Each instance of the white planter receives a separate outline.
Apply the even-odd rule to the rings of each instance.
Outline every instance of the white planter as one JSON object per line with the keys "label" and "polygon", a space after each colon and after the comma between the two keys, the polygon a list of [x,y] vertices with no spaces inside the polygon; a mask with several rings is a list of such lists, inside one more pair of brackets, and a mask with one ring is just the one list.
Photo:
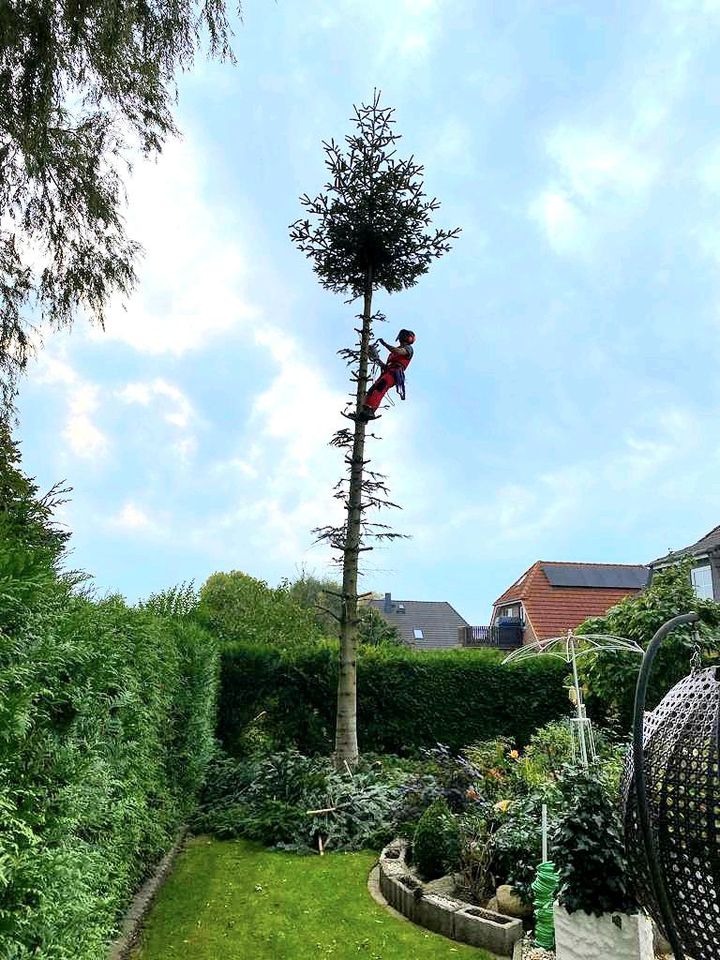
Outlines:
{"label": "white planter", "polygon": [[570,914],[555,902],[554,915],[557,960],[654,960],[653,933],[650,920],[642,914],[608,914],[598,917],[580,911]]}

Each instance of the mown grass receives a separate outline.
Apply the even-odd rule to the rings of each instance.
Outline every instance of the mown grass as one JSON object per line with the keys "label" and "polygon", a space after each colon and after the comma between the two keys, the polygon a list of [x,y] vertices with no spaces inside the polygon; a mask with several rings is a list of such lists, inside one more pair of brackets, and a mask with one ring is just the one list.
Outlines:
{"label": "mown grass", "polygon": [[187,848],[158,896],[140,945],[133,954],[133,960],[306,960],[324,958],[335,960],[404,960],[490,960],[488,953],[447,940],[393,916],[372,900],[367,889],[367,876],[377,856],[371,852],[329,854],[323,857],[271,852],[246,841],[219,841],[197,837]]}

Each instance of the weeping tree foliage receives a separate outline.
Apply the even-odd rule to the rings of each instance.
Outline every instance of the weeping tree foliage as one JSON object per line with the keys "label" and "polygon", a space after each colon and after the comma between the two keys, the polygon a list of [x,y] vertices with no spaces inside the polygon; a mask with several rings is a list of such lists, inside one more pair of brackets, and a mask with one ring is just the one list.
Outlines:
{"label": "weeping tree foliage", "polygon": [[[348,303],[362,298],[362,311],[357,317],[355,346],[338,351],[350,366],[354,409],[359,416],[369,379],[369,351],[374,323],[385,318],[373,311],[373,293],[379,289],[394,293],[414,286],[435,259],[447,252],[460,231],[433,228],[431,220],[440,203],[424,194],[423,169],[412,156],[403,160],[396,155],[395,145],[401,136],[394,132],[393,108],[382,106],[377,90],[370,104],[354,108],[354,130],[341,145],[332,140],[323,144],[329,179],[320,195],[300,197],[307,215],[290,226],[291,239],[310,260],[323,288],[349,296]],[[335,750],[338,765],[358,763],[356,715],[356,652],[359,621],[358,602],[359,553],[372,549],[368,541],[398,537],[387,525],[369,519],[369,510],[392,506],[384,476],[369,470],[365,455],[366,424],[358,417],[351,432],[347,427],[337,432],[330,443],[345,451],[346,474],[334,491],[345,507],[345,520],[341,526],[326,526],[316,531],[319,540],[328,542],[338,554],[342,570],[340,597],[340,655]]]}
{"label": "weeping tree foliage", "polygon": [[173,80],[178,70],[189,69],[201,44],[217,59],[232,59],[225,0],[4,0],[0,5],[0,380],[4,407],[11,403],[16,379],[28,360],[30,323],[58,328],[69,325],[80,308],[102,326],[108,299],[116,292],[126,295],[136,281],[133,264],[139,247],[124,233],[122,170],[127,170],[128,145],[147,156],[159,153],[166,138],[176,132],[171,111],[177,95]]}

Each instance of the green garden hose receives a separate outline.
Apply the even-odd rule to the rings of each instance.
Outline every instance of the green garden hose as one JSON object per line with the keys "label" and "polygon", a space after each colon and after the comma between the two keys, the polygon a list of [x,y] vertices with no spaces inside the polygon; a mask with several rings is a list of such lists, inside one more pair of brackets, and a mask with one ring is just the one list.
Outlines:
{"label": "green garden hose", "polygon": [[544,862],[538,867],[537,876],[532,885],[532,889],[534,893],[535,921],[535,941],[537,945],[545,949],[552,950],[555,944],[553,906],[555,895],[559,885],[559,877],[552,862]]}

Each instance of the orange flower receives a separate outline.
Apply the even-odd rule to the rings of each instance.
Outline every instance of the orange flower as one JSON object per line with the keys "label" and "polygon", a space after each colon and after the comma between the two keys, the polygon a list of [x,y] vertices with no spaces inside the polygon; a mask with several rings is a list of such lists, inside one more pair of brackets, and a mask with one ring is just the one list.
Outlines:
{"label": "orange flower", "polygon": [[469,799],[476,800],[480,799],[480,795],[474,787],[469,787],[466,792],[466,795]]}
{"label": "orange flower", "polygon": [[514,749],[509,752],[509,757],[514,760],[518,760],[519,758],[519,752]]}

